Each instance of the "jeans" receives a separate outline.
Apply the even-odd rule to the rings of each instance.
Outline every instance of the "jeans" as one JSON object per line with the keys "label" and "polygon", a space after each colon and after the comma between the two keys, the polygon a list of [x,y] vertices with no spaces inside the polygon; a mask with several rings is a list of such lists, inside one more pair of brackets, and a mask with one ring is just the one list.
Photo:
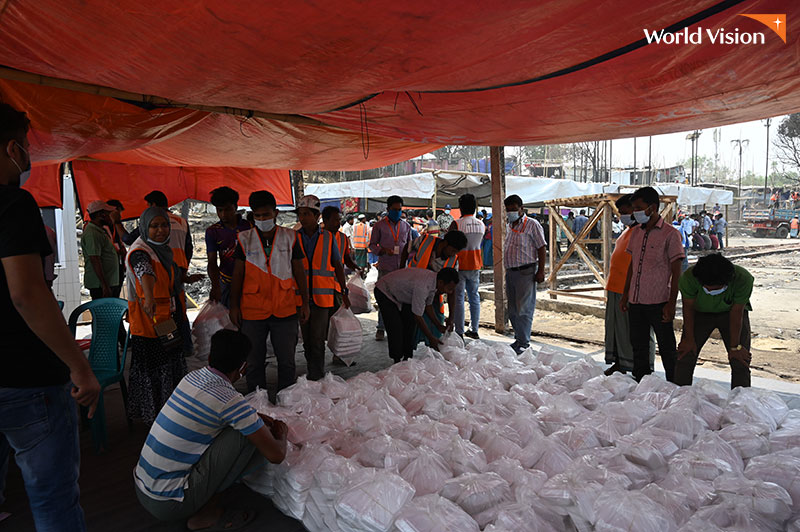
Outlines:
{"label": "jeans", "polygon": [[456,288],[455,294],[454,317],[455,330],[459,335],[463,335],[464,331],[465,317],[465,288],[470,308],[470,329],[477,334],[480,315],[480,297],[478,292],[480,281],[480,270],[467,270],[465,271],[459,271],[459,282]]}
{"label": "jeans", "polygon": [[307,376],[308,380],[316,381],[322,379],[325,373],[325,346],[330,318],[335,310],[334,308],[320,307],[311,301],[310,306],[310,316],[306,323],[301,325],[301,331],[303,339],[305,357],[307,362]]}
{"label": "jeans", "polygon": [[192,467],[188,478],[183,501],[153,499],[136,487],[136,495],[143,507],[156,518],[165,521],[171,521],[187,519],[198,512],[214,495],[228,488],[236,481],[266,464],[266,460],[249,440],[237,430],[228,427],[221,432]]}
{"label": "jeans", "polygon": [[401,309],[382,292],[376,288],[375,297],[379,308],[386,316],[386,327],[388,348],[390,357],[396,362],[412,358],[417,326],[410,305],[404,304]]}
{"label": "jeans", "polygon": [[719,249],[722,250],[724,249],[724,244],[723,239],[724,241],[724,232],[717,232],[716,234],[719,241]]}
{"label": "jeans", "polygon": [[[714,313],[695,312],[695,317],[693,334],[697,350],[693,353],[688,353],[676,361],[675,383],[679,385],[692,385],[693,373],[697,360],[700,351],[710,336],[714,329],[718,329],[727,350],[736,345],[742,345],[749,353],[751,342],[751,335],[748,310],[744,310],[739,340],[731,340],[730,335],[730,312]],[[729,359],[731,370],[731,388],[740,387],[749,387],[751,382],[750,368],[748,364],[734,359]]]}
{"label": "jeans", "polygon": [[537,265],[535,264],[527,268],[515,271],[508,269],[505,277],[509,320],[514,330],[516,351],[521,351],[527,348],[530,343],[531,330],[536,301],[536,283],[535,278]]}
{"label": "jeans", "polygon": [[675,382],[675,366],[677,354],[677,349],[672,320],[667,323],[662,322],[662,313],[666,302],[658,304],[629,304],[628,312],[630,325],[630,338],[633,350],[633,376],[638,381],[652,372],[650,368],[649,357],[650,327],[655,331],[659,352],[665,371],[666,379],[671,382]]}
{"label": "jeans", "polygon": [[266,389],[266,370],[267,339],[270,335],[278,366],[278,391],[295,383],[296,378],[295,354],[297,343],[298,315],[293,315],[285,318],[278,318],[273,316],[263,320],[242,320],[241,332],[247,336],[252,345],[247,360],[246,379],[248,392],[252,392],[257,388]]}
{"label": "jeans", "polygon": [[86,530],[83,511],[79,503],[80,495],[78,483],[80,464],[80,451],[77,421],[77,407],[70,395],[70,384],[32,388],[0,388],[0,474],[6,467],[10,449],[14,449],[16,462],[22,472],[37,532],[69,532]]}

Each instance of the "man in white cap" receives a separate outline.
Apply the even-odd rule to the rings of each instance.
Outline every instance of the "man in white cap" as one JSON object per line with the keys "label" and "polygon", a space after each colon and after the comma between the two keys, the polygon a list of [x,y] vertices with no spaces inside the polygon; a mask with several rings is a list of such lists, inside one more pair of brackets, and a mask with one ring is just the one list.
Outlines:
{"label": "man in white cap", "polygon": [[84,258],[84,286],[88,289],[93,300],[101,298],[113,297],[118,291],[120,283],[118,257],[113,243],[104,228],[112,223],[110,214],[115,208],[103,201],[97,200],[91,202],[87,208],[89,222],[85,224],[81,240],[81,246]]}
{"label": "man in white cap", "polygon": [[357,222],[354,227],[351,239],[351,244],[353,248],[353,261],[362,269],[368,268],[368,262],[367,258],[369,241],[370,241],[371,232],[370,228],[366,222],[366,217],[363,213],[358,215]]}
{"label": "man in white cap", "polygon": [[349,309],[350,305],[341,256],[333,233],[322,229],[319,224],[320,216],[320,201],[315,195],[306,195],[298,201],[296,211],[301,227],[297,232],[297,240],[300,244],[304,256],[302,260],[307,280],[309,305],[310,309],[308,320],[301,324],[305,358],[307,362],[307,379],[316,381],[323,378],[325,371],[325,346],[330,318],[336,309],[335,300],[337,282],[342,295],[342,306]]}

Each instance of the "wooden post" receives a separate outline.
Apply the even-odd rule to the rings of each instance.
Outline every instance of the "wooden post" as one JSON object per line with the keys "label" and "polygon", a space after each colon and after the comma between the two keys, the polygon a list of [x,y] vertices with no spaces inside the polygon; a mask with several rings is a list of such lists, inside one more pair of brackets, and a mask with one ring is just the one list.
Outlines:
{"label": "wooden post", "polygon": [[[549,256],[549,272],[553,272],[555,270],[556,262],[556,237],[558,229],[557,226],[556,216],[560,217],[560,211],[559,207],[552,205],[548,205],[549,213],[549,239],[550,243]],[[557,299],[557,295],[551,292],[557,289],[557,281],[555,276],[551,276],[549,280],[550,298],[553,299]]]}
{"label": "wooden post", "polygon": [[299,201],[304,195],[304,185],[303,170],[290,170],[290,180],[292,184],[295,202]]}
{"label": "wooden post", "polygon": [[493,260],[495,319],[495,330],[501,334],[505,329],[505,302],[504,281],[503,246],[506,219],[504,206],[505,192],[505,171],[504,150],[503,146],[491,146],[490,151],[492,195],[493,232]]}
{"label": "wooden post", "polygon": [[602,231],[602,245],[603,277],[607,282],[610,270],[610,258],[612,250],[612,217],[611,200],[607,199],[602,202],[600,208],[603,208]]}
{"label": "wooden post", "polygon": [[729,248],[729,239],[728,226],[727,228],[728,222],[728,205],[725,205],[725,219],[726,223],[725,232],[725,248]]}

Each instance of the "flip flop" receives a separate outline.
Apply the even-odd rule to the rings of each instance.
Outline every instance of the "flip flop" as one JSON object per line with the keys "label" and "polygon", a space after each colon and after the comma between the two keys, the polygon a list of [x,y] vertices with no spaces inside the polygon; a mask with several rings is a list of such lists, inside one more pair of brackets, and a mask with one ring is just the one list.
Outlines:
{"label": "flip flop", "polygon": [[222,532],[236,530],[240,529],[252,522],[257,517],[257,513],[254,509],[246,508],[244,509],[234,509],[225,511],[217,523],[209,527],[198,529],[186,529],[192,532]]}

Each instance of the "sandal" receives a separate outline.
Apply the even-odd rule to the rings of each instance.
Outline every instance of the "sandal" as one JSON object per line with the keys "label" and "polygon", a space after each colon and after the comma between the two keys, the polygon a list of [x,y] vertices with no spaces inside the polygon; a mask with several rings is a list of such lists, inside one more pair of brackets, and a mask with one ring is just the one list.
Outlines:
{"label": "sandal", "polygon": [[253,509],[238,509],[225,511],[217,523],[209,527],[198,529],[186,529],[192,532],[220,532],[238,530],[252,522],[257,517],[257,512]]}

